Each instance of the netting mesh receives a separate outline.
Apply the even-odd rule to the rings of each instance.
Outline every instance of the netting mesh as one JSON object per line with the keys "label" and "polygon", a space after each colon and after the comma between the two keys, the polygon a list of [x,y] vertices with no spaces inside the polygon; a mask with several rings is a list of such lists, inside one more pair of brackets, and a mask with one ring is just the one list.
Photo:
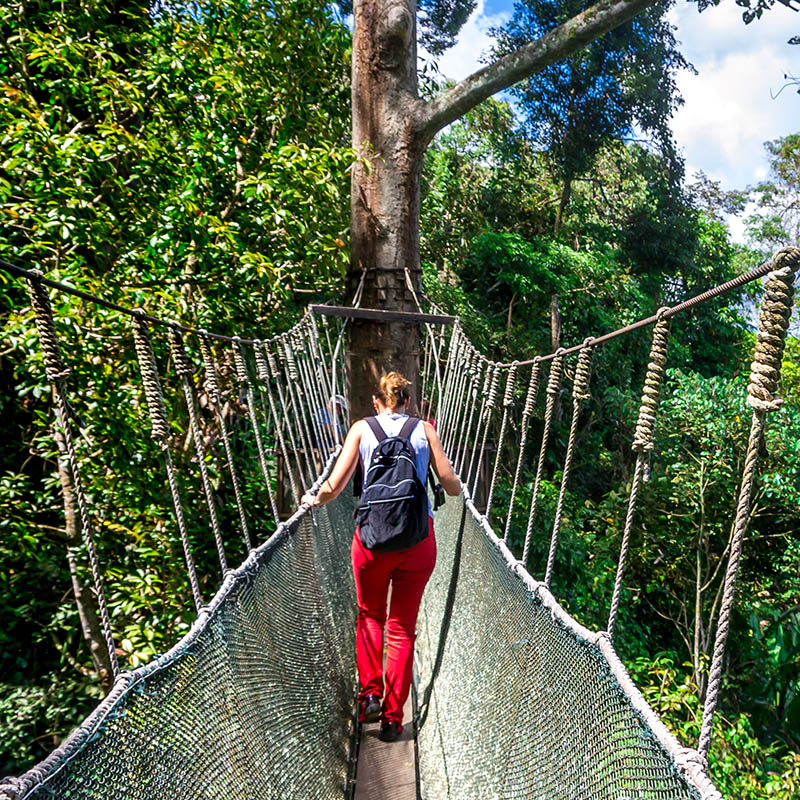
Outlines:
{"label": "netting mesh", "polygon": [[419,737],[420,767],[424,798],[431,800],[443,798],[547,798],[553,800],[572,798],[696,798],[701,794],[686,783],[672,759],[634,708],[615,678],[600,648],[551,612],[512,570],[500,549],[470,512],[466,514],[450,626],[442,625],[453,576],[453,563],[464,501],[452,498],[437,515],[438,564],[424,597],[418,640],[421,708]]}
{"label": "netting mesh", "polygon": [[186,798],[243,799],[342,798],[346,787],[355,673],[353,643],[355,600],[349,567],[348,504],[336,502],[318,514],[315,527],[308,516],[279,533],[226,582],[210,608],[210,615],[174,650],[134,674],[134,683],[108,708],[88,720],[66,749],[36,768],[43,781],[31,787],[30,775],[18,796],[34,798],[124,798],[148,800]]}

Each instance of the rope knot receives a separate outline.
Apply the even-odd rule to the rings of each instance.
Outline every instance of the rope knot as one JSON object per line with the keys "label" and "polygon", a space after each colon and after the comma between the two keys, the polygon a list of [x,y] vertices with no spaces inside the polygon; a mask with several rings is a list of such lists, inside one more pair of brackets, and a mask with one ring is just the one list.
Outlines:
{"label": "rope knot", "polygon": [[299,378],[294,352],[290,343],[287,337],[281,335],[280,340],[283,345],[283,349],[286,363],[288,368],[290,378],[293,382],[297,382]]}
{"label": "rope knot", "polygon": [[244,386],[248,386],[250,382],[245,356],[244,349],[240,337],[235,335],[232,349],[233,353],[234,363],[238,381]]}
{"label": "rope knot", "polygon": [[202,330],[199,339],[202,359],[204,364],[205,372],[205,379],[204,383],[205,389],[212,403],[218,406],[220,398],[220,390],[217,371],[210,340],[207,338],[206,331]]}
{"label": "rope knot", "polygon": [[651,452],[654,446],[654,429],[657,411],[657,406],[663,381],[666,358],[666,353],[669,337],[669,320],[664,317],[662,308],[658,315],[658,320],[654,326],[648,365],[643,388],[639,413],[632,445],[632,449],[638,453]]}
{"label": "rope knot", "polygon": [[268,363],[272,378],[277,379],[279,376],[277,361],[275,355],[269,347],[269,342],[264,342],[264,349],[267,357]]}
{"label": "rope knot", "polygon": [[65,378],[71,373],[71,369],[64,364],[60,350],[49,297],[44,286],[41,281],[43,274],[38,270],[31,270],[31,277],[27,281],[28,292],[35,315],[40,344],[43,355],[46,376],[49,381],[54,383]]}
{"label": "rope knot", "polygon": [[254,353],[257,370],[257,377],[263,384],[269,381],[271,377],[268,362],[263,350],[263,343],[259,340],[255,340],[253,349]]}
{"label": "rope knot", "polygon": [[497,390],[498,386],[500,369],[499,365],[495,365],[490,363],[487,369],[487,375],[491,374],[491,378],[486,405],[487,409],[486,416],[488,417],[491,409],[496,408]]}
{"label": "rope knot", "polygon": [[147,320],[143,309],[138,308],[134,310],[135,315],[132,319],[134,342],[140,369],[140,373],[151,420],[151,437],[165,447],[170,433],[157,365]]}
{"label": "rope knot", "polygon": [[576,401],[583,402],[587,401],[591,398],[590,391],[590,386],[591,364],[593,353],[593,349],[591,343],[594,341],[591,337],[584,342],[584,348],[580,351],[576,367],[573,388],[573,397]]}
{"label": "rope knot", "polygon": [[748,404],[755,409],[769,411],[779,408],[783,401],[777,394],[786,335],[793,307],[794,279],[800,263],[800,249],[788,248],[778,252],[772,260],[777,267],[767,278],[759,319],[759,328],[748,388]]}
{"label": "rope knot", "polygon": [[552,362],[549,378],[546,390],[547,395],[556,396],[560,394],[560,386],[563,374],[564,358],[564,348],[559,348]]}
{"label": "rope knot", "polygon": [[513,393],[516,374],[518,367],[518,361],[514,361],[509,369],[507,377],[503,401],[503,405],[506,409],[511,406],[513,402]]}
{"label": "rope knot", "polygon": [[176,327],[169,327],[170,346],[174,362],[177,375],[182,379],[192,379],[194,370],[187,354],[183,337],[181,331]]}
{"label": "rope knot", "polygon": [[534,359],[523,411],[523,417],[527,420],[532,414],[534,409],[539,383],[539,378],[541,366],[541,359],[537,355]]}

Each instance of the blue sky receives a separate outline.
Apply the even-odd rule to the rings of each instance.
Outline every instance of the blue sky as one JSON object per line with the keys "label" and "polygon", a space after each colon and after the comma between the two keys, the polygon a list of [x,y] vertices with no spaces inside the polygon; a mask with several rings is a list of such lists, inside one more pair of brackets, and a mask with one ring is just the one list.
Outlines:
{"label": "blue sky", "polygon": [[[719,6],[698,14],[696,3],[679,0],[670,12],[682,53],[697,69],[698,75],[683,73],[677,81],[686,103],[673,118],[673,132],[686,160],[687,180],[700,169],[727,189],[741,189],[764,178],[768,172],[762,142],[800,131],[800,97],[792,86],[779,92],[785,82],[783,76],[787,73],[800,77],[800,46],[789,46],[786,40],[800,33],[800,14],[778,4],[759,20],[745,26],[734,0],[723,0]],[[499,25],[510,16],[514,0],[479,0],[478,7],[461,33],[458,43],[439,60],[440,71],[449,78],[459,80],[480,67],[479,56],[492,44],[487,32],[491,27]],[[742,221],[734,219],[729,221],[734,239],[742,239]]]}

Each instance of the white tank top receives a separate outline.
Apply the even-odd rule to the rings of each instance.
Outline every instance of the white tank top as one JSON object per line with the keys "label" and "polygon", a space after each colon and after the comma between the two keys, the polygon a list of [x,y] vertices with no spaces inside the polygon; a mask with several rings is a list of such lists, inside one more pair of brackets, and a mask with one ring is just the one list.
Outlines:
{"label": "white tank top", "polygon": [[[411,432],[409,438],[410,442],[415,451],[416,471],[418,478],[426,489],[426,501],[427,499],[427,475],[430,457],[429,444],[421,419]],[[378,442],[371,428],[365,423],[362,427],[362,432],[359,450],[363,468],[363,474],[366,475],[371,464],[371,459]],[[387,436],[398,436],[409,415],[396,413],[385,413],[377,415],[377,419]],[[432,516],[431,506],[428,499],[428,514]]]}

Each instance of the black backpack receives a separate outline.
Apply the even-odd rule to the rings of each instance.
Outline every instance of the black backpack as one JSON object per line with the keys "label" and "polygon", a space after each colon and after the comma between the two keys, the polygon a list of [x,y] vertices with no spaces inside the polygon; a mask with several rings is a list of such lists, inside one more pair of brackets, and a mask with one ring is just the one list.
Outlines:
{"label": "black backpack", "polygon": [[375,551],[395,551],[407,549],[424,540],[428,534],[427,497],[425,487],[417,476],[415,452],[408,438],[420,419],[411,417],[406,421],[398,435],[389,437],[374,416],[365,419],[379,442],[373,453],[369,469],[364,476],[361,497],[354,513],[363,547]]}

